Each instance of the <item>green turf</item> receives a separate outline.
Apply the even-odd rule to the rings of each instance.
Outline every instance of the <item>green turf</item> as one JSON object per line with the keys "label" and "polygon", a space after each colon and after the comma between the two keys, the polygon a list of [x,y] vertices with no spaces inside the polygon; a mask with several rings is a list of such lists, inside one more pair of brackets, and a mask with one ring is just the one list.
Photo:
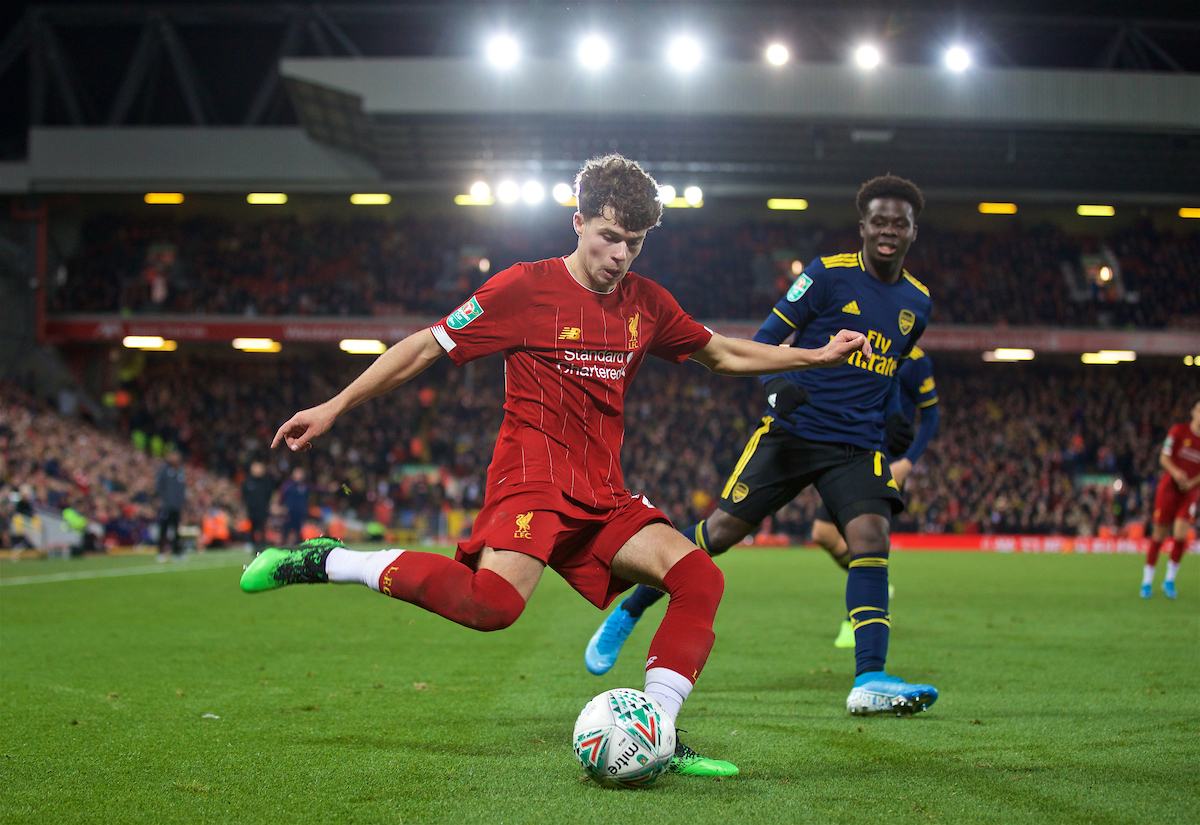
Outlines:
{"label": "green turf", "polygon": [[[513,629],[482,635],[358,587],[312,586],[248,596],[236,587],[243,554],[210,554],[193,562],[157,566],[148,558],[0,564],[0,822],[234,823],[558,822],[691,823],[792,822],[1099,823],[1200,821],[1200,797],[1193,777],[1200,745],[1200,566],[1190,557],[1183,566],[1179,601],[1137,599],[1140,560],[1130,557],[904,553],[895,555],[891,672],[938,686],[943,696],[931,711],[910,719],[850,717],[844,710],[854,656],[831,646],[841,618],[844,574],[816,551],[735,551],[720,561],[728,579],[712,658],[680,721],[693,748],[740,764],[742,775],[725,781],[668,777],[647,791],[609,791],[582,780],[568,744],[574,717],[590,696],[617,685],[641,686],[643,654],[664,607],[650,611],[612,673],[597,679],[584,671],[581,652],[601,615],[550,573]],[[118,568],[133,575],[12,585],[29,577]]]}

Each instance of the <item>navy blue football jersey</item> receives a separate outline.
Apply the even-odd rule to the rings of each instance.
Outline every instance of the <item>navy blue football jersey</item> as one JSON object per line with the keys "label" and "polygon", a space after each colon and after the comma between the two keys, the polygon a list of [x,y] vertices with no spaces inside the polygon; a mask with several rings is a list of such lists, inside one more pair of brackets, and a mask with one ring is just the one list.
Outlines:
{"label": "navy blue football jersey", "polygon": [[901,457],[907,458],[915,464],[919,459],[936,431],[938,420],[937,406],[939,401],[933,375],[932,360],[919,346],[915,346],[908,357],[902,363],[897,373],[900,385],[899,399],[901,411],[908,420],[915,422],[917,409],[922,409],[921,424],[913,443],[903,456],[894,456],[886,449],[886,444],[881,448],[890,463]]}
{"label": "navy blue football jersey", "polygon": [[795,412],[795,424],[780,421],[780,425],[799,437],[822,442],[848,443],[876,451],[884,439],[885,406],[903,359],[908,357],[927,325],[932,305],[928,289],[905,270],[895,284],[884,284],[865,270],[861,252],[818,258],[804,270],[755,335],[755,340],[777,346],[792,338],[792,347],[821,348],[842,328],[864,333],[874,350],[868,359],[858,351],[842,366],[797,371],[783,374],[808,391],[810,401]]}

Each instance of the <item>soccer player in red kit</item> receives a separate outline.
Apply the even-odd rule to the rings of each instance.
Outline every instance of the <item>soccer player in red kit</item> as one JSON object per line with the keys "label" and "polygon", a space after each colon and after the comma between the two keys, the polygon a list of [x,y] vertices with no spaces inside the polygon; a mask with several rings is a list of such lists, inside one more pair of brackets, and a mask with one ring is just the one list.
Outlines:
{"label": "soccer player in red kit", "polygon": [[[691,319],[664,288],[629,271],[648,232],[662,217],[656,182],[634,162],[612,155],[587,162],[577,177],[576,250],[566,257],[516,265],[492,277],[464,304],[437,323],[393,346],[343,391],[328,402],[296,414],[279,429],[272,444],[307,450],[341,413],[414,377],[445,353],[459,366],[497,351],[505,354],[506,388],[505,415],[489,468],[485,499],[469,540],[460,543],[455,558],[397,549],[354,553],[330,538],[305,542],[297,550],[268,549],[248,566],[241,580],[244,591],[255,592],[294,583],[357,582],[477,630],[501,630],[515,622],[548,565],[601,610],[636,582],[669,592],[670,606],[648,653],[645,690],[674,720],[702,670],[714,642],[713,621],[723,590],[723,576],[707,554],[683,538],[647,498],[626,490],[618,457],[624,434],[623,403],[629,384],[647,353],[677,363],[692,358],[720,375],[756,375],[843,364],[854,351],[871,352],[864,335],[843,330],[818,349],[783,348],[719,335]],[[673,771],[695,775],[733,775],[738,769],[728,762],[701,757],[681,744],[671,765]]]}
{"label": "soccer player in red kit", "polygon": [[1160,464],[1164,471],[1159,481],[1155,498],[1151,543],[1147,555],[1140,594],[1142,598],[1150,598],[1157,560],[1162,549],[1169,546],[1169,560],[1162,588],[1167,597],[1173,599],[1177,597],[1175,582],[1181,560],[1186,550],[1188,529],[1196,521],[1197,503],[1200,499],[1200,400],[1192,408],[1190,422],[1178,422],[1169,431],[1160,455]]}

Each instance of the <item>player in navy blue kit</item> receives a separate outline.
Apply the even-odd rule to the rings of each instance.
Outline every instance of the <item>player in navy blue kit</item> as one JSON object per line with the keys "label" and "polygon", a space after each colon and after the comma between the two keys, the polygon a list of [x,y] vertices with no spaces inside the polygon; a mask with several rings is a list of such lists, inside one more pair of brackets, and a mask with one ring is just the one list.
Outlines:
{"label": "player in navy blue kit", "polygon": [[[898,457],[884,446],[884,452],[894,479],[902,491],[907,477],[936,433],[939,421],[938,400],[931,359],[920,347],[914,347],[908,358],[904,360],[897,374],[899,379],[901,410],[910,422],[916,422],[917,410],[920,410],[920,427],[910,447]],[[851,556],[845,540],[823,502],[815,514],[812,529],[812,540],[826,550],[843,569],[848,568]],[[853,622],[846,618],[834,643],[838,648],[852,648],[856,646]],[[889,599],[895,594],[889,583]]]}
{"label": "player in navy blue kit", "polygon": [[[912,445],[914,429],[901,410],[898,371],[925,329],[932,306],[928,289],[903,269],[903,259],[917,234],[916,219],[925,204],[919,189],[911,182],[888,174],[866,182],[856,196],[863,246],[860,252],[818,258],[803,271],[754,336],[758,342],[806,347],[823,344],[844,327],[865,334],[873,347],[870,357],[853,356],[846,364],[821,372],[794,372],[762,377],[769,408],[722,490],[718,507],[708,519],[680,531],[712,556],[726,551],[809,485],[815,485],[850,549],[845,605],[855,629],[857,674],[846,707],[855,715],[878,712],[912,713],[924,710],[938,698],[933,686],[908,683],[884,671],[890,626],[888,607],[888,568],[890,517],[904,508],[899,489],[880,446],[886,445],[893,454],[902,454]],[[584,661],[592,673],[607,672],[643,610],[663,595],[652,588],[640,587],[605,620],[588,645]]]}

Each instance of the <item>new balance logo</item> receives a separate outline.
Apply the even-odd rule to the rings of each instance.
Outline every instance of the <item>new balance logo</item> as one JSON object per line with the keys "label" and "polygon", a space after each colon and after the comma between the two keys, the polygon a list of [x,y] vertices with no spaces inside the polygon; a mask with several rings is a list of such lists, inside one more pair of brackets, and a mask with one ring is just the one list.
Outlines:
{"label": "new balance logo", "polygon": [[841,311],[844,313],[856,315],[862,315],[856,301],[852,301],[843,307]]}
{"label": "new balance logo", "polygon": [[558,336],[558,340],[579,340],[581,337],[581,329],[572,327],[564,327]]}

